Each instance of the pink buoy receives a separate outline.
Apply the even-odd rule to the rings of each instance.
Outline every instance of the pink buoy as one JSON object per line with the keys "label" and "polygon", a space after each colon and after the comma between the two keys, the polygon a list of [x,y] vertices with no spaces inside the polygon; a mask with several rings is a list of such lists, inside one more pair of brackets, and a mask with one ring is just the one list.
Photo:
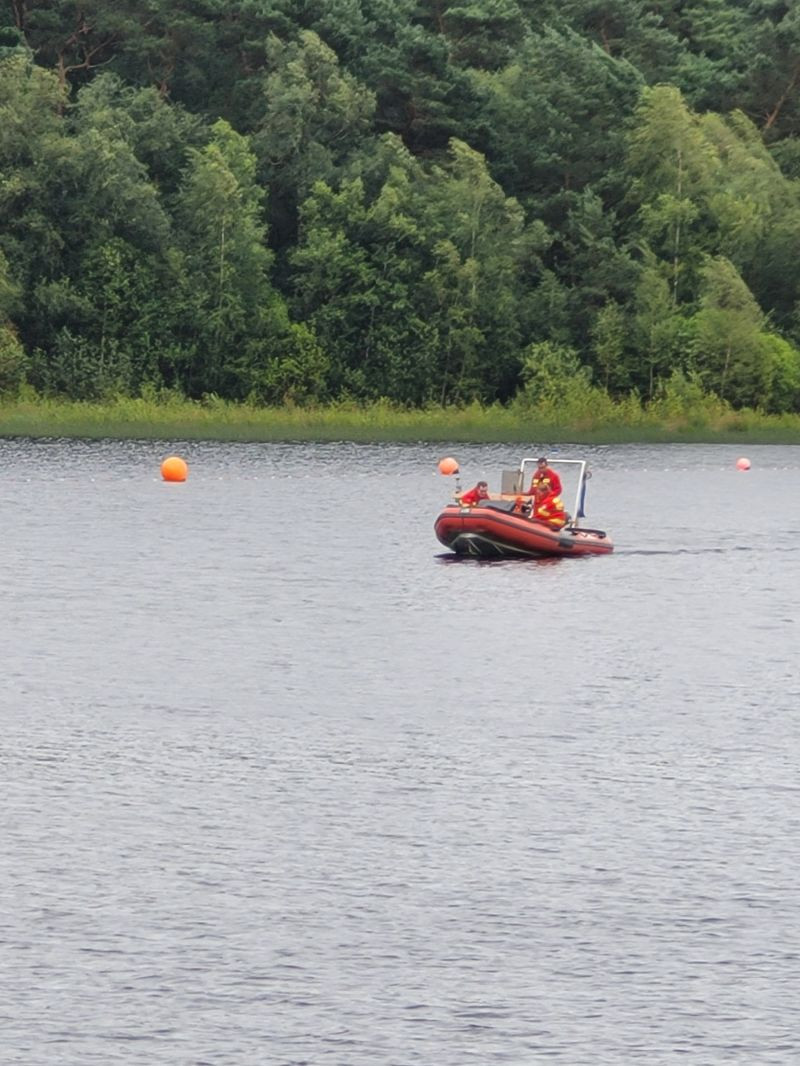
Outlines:
{"label": "pink buoy", "polygon": [[745,471],[750,469],[751,465],[750,461],[747,457],[742,457],[737,460],[736,465],[737,469],[741,471]]}

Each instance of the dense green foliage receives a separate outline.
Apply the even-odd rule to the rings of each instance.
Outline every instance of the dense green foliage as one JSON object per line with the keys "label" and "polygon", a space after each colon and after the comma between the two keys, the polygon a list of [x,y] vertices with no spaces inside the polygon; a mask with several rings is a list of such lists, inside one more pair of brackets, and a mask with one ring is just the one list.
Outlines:
{"label": "dense green foliage", "polygon": [[265,405],[387,401],[412,407],[509,403],[519,410],[653,409],[667,397],[777,414],[800,411],[800,25],[792,4],[709,0],[477,0],[467,5],[436,0],[86,0],[0,0],[0,393],[93,400],[111,397],[208,396]]}

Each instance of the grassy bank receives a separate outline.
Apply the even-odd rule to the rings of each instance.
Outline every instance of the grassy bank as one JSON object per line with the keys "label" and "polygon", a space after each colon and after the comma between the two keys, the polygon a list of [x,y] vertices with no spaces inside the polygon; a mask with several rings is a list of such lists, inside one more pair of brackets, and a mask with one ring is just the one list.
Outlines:
{"label": "grassy bank", "polygon": [[0,437],[154,439],[245,441],[380,441],[517,442],[540,441],[596,444],[637,442],[800,443],[800,416],[714,409],[687,413],[619,404],[556,419],[551,412],[533,409],[474,406],[405,411],[380,402],[370,406],[338,405],[321,408],[262,408],[219,401],[200,403],[171,399],[167,402],[126,398],[107,403],[84,403],[38,399],[0,403]]}

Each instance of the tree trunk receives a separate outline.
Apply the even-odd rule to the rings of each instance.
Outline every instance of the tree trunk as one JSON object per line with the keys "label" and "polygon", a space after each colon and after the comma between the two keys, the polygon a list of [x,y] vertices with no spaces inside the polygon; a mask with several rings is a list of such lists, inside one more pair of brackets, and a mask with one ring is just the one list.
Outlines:
{"label": "tree trunk", "polygon": [[[677,306],[677,298],[678,278],[680,261],[679,260],[681,231],[680,218],[679,216],[675,224],[675,229],[673,251],[673,272],[672,301],[673,307]],[[682,151],[679,147],[677,151],[678,161],[677,192],[677,200],[680,205],[682,193]]]}
{"label": "tree trunk", "polygon": [[25,33],[27,18],[27,9],[26,0],[12,0],[12,9],[16,28]]}
{"label": "tree trunk", "polygon": [[777,120],[784,105],[795,88],[800,77],[800,65],[796,66],[786,87],[767,117],[763,128],[766,130],[770,129]]}
{"label": "tree trunk", "polygon": [[720,399],[724,400],[725,396],[726,382],[729,369],[731,354],[731,347],[729,343],[726,349],[725,358],[720,385]]}

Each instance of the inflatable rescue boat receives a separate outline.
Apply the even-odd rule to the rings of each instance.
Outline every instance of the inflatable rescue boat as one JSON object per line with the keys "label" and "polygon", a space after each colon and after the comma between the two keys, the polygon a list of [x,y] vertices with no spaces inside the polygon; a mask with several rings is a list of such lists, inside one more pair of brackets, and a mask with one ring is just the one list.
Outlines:
{"label": "inflatable rescue boat", "polygon": [[613,552],[613,543],[605,531],[581,527],[579,523],[584,514],[586,480],[590,476],[586,462],[582,460],[553,460],[551,465],[578,474],[573,510],[565,526],[557,528],[529,516],[530,497],[524,494],[524,487],[537,463],[536,459],[524,458],[516,471],[504,471],[500,496],[481,500],[473,506],[463,505],[458,501],[446,506],[436,519],[434,529],[439,541],[456,554],[489,559],[524,557],[539,558],[557,556],[578,556],[608,554]]}

